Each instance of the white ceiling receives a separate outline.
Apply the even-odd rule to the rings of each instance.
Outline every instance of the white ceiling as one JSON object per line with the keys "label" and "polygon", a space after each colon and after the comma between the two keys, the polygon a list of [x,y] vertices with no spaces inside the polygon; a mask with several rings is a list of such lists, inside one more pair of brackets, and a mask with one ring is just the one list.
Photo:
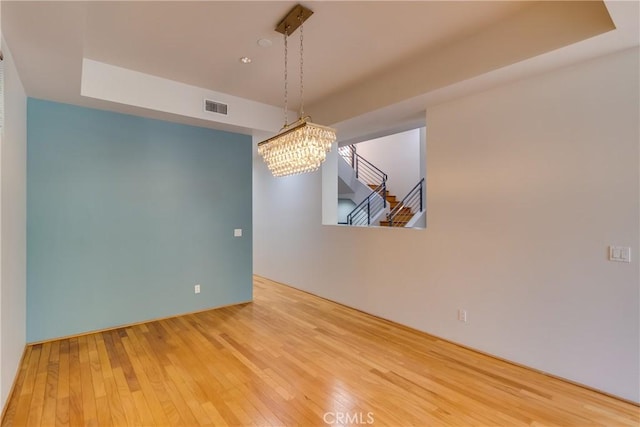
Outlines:
{"label": "white ceiling", "polygon": [[[304,1],[315,12],[305,25],[305,105],[328,125],[350,121],[365,122],[364,117],[416,98],[590,38],[597,38],[614,28],[603,2],[448,1]],[[282,106],[283,40],[274,27],[295,3],[266,1],[231,1],[165,2],[137,1],[112,2],[2,1],[2,32],[13,55],[28,96],[144,115],[150,114],[126,106],[83,98],[80,93],[82,59],[87,58],[208,89],[276,106]],[[295,105],[298,101],[298,30],[290,39],[290,102]],[[416,106],[398,115],[406,118],[425,117]],[[635,26],[627,17],[626,27],[634,26],[637,34],[637,1],[624,14],[636,12]],[[256,45],[259,38],[270,38],[274,44],[267,49]],[[609,51],[620,50],[631,43],[610,43]],[[253,61],[248,66],[239,62],[241,56],[250,56]],[[625,8],[615,2],[606,2],[609,11],[614,7]],[[189,122],[189,118],[171,117],[173,121]]]}

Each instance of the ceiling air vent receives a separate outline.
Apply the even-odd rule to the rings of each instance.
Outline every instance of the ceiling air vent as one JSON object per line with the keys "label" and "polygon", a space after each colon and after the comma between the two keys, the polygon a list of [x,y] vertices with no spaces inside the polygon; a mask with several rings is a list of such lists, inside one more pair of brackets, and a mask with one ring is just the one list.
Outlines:
{"label": "ceiling air vent", "polygon": [[228,114],[228,105],[210,100],[205,99],[204,103],[204,107],[205,111],[210,112],[226,115]]}

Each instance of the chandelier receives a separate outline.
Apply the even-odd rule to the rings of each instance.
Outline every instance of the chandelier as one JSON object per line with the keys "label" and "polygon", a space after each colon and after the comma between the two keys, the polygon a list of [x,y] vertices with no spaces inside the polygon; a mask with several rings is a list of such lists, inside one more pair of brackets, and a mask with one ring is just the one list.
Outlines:
{"label": "chandelier", "polygon": [[[304,115],[303,98],[303,40],[303,23],[312,15],[312,11],[300,5],[296,5],[276,27],[276,31],[284,35],[284,125],[278,134],[258,144],[258,152],[263,158],[273,176],[285,176],[316,171],[325,159],[327,154],[331,149],[332,144],[336,139],[336,131],[332,128],[312,123],[310,117]],[[289,125],[287,116],[288,88],[287,70],[288,48],[288,37],[299,27],[300,29],[300,109],[299,118]]]}

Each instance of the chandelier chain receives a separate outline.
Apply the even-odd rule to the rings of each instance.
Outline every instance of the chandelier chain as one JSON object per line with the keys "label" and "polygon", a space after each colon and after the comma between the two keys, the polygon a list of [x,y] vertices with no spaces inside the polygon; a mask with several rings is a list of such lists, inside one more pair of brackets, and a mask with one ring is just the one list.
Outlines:
{"label": "chandelier chain", "polygon": [[288,64],[288,43],[287,45],[288,37],[288,26],[284,32],[284,127],[288,127],[288,70],[287,72]]}
{"label": "chandelier chain", "polygon": [[298,17],[301,22],[300,27],[300,118],[304,118],[304,89],[303,80],[304,82],[303,75],[303,52],[304,54],[303,42],[304,38],[303,33],[304,24],[303,23],[302,15]]}
{"label": "chandelier chain", "polygon": [[[297,5],[289,13],[276,27],[276,31],[284,35],[284,114],[285,124],[278,134],[258,144],[258,152],[263,158],[273,176],[285,176],[316,171],[321,166],[336,139],[336,130],[329,127],[319,125],[311,122],[311,117],[305,116],[304,109],[304,43],[303,22],[314,13],[301,5]],[[299,118],[289,125],[288,120],[288,37],[299,28],[300,30],[300,50],[299,65],[300,79]],[[292,105],[293,109],[298,105]]]}

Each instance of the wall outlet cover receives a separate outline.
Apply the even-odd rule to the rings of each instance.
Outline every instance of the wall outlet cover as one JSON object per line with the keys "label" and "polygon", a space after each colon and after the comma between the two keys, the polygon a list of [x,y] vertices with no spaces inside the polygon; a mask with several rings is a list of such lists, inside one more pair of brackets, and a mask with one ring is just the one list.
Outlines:
{"label": "wall outlet cover", "polygon": [[631,248],[629,247],[613,246],[609,246],[609,259],[610,261],[631,263]]}

